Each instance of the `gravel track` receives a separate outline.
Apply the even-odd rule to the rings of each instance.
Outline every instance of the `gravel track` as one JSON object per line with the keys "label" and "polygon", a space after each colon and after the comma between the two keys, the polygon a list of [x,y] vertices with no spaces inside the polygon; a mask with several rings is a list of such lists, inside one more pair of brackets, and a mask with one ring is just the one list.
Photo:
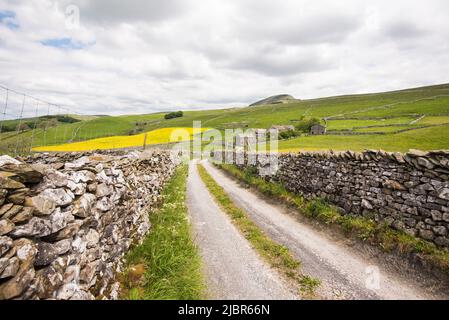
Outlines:
{"label": "gravel track", "polygon": [[[286,207],[268,202],[258,195],[243,187],[237,182],[226,175],[208,162],[201,162],[219,185],[221,185],[236,205],[247,212],[252,220],[274,240],[288,247],[295,256],[301,260],[303,272],[322,281],[318,294],[325,299],[371,299],[384,300],[447,299],[447,295],[437,287],[433,287],[426,279],[419,279],[420,275],[404,272],[400,275],[386,264],[382,265],[380,260],[369,258],[349,245],[342,235],[340,240],[330,236],[307,223],[301,221],[289,214]],[[373,282],[376,278],[380,281]]]}
{"label": "gravel track", "polygon": [[208,298],[224,300],[295,300],[301,298],[294,294],[294,290],[275,270],[271,269],[251,247],[249,242],[242,236],[226,215],[215,202],[200,178],[195,163],[191,162],[189,168],[189,175],[187,187],[187,202],[196,242],[199,247],[203,262],[208,292]]}

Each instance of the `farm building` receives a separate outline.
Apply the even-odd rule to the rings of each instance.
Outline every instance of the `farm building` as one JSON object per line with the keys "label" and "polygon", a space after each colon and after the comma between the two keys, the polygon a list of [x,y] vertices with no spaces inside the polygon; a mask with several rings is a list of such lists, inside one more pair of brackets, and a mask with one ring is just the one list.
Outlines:
{"label": "farm building", "polygon": [[322,135],[326,134],[326,126],[325,126],[318,124],[313,126],[312,126],[310,134],[313,135]]}
{"label": "farm building", "polygon": [[266,141],[267,137],[268,130],[264,129],[251,129],[246,132],[247,133],[241,134],[237,134],[233,142],[237,145],[245,145],[252,142],[255,143],[259,143],[265,141]]}
{"label": "farm building", "polygon": [[291,125],[275,125],[270,128],[270,132],[272,130],[278,130],[280,134],[281,132],[294,131],[295,129],[295,127]]}

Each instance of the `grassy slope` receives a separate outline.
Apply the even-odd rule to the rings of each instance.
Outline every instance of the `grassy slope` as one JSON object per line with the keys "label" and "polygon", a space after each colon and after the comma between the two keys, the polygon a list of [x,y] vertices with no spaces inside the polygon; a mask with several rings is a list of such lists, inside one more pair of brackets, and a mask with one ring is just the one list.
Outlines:
{"label": "grassy slope", "polygon": [[319,150],[325,150],[329,149],[338,150],[346,150],[361,151],[365,149],[383,149],[386,151],[398,151],[405,152],[411,149],[431,150],[442,149],[449,149],[449,125],[439,127],[419,129],[412,131],[395,134],[382,135],[328,136],[302,137],[287,141],[281,141],[278,148],[282,151]]}
{"label": "grassy slope", "polygon": [[125,289],[123,293],[124,298],[131,299],[160,300],[196,300],[204,298],[204,284],[201,269],[201,259],[197,248],[192,240],[190,224],[187,215],[187,208],[185,204],[185,196],[187,173],[187,166],[181,166],[163,192],[163,207],[150,215],[152,229],[143,244],[133,249],[127,256],[127,271],[123,276],[122,285]]}
{"label": "grassy slope", "polygon": [[[350,129],[366,125],[407,124],[423,114],[428,116],[420,121],[418,125],[449,123],[449,84],[436,86],[384,93],[343,96],[299,101],[295,103],[220,110],[198,111],[186,112],[183,118],[168,120],[163,119],[164,114],[156,114],[115,117],[104,117],[49,129],[47,133],[37,132],[34,146],[57,144],[66,142],[74,135],[76,141],[106,136],[121,135],[127,135],[135,126],[135,122],[148,121],[145,130],[172,127],[191,127],[193,121],[202,121],[203,126],[212,127],[222,130],[226,128],[237,127],[267,128],[277,124],[294,124],[303,115],[320,118],[341,116],[358,118],[358,120],[337,120],[329,121],[329,128],[333,130]],[[443,140],[437,137],[430,139],[422,134],[441,136],[441,128],[437,127],[407,135],[399,136],[399,139],[411,138],[406,148],[436,149],[449,148],[449,143],[447,139]],[[322,148],[347,149],[352,148],[353,142],[358,149],[365,142],[371,145],[372,136],[364,137],[355,137],[336,138],[331,136],[322,141],[321,137],[315,140],[307,140],[307,148]],[[398,145],[404,150],[403,144],[396,142],[397,136],[388,136],[378,137],[375,144],[377,148],[396,150]],[[300,140],[292,140],[283,144],[284,148],[295,149],[303,147]],[[8,139],[0,134],[0,150],[3,144],[14,143],[17,137],[13,136]],[[24,133],[20,137],[29,139],[31,133]],[[380,120],[366,120],[365,117],[374,117]],[[385,117],[394,117],[394,119],[385,119]]]}
{"label": "grassy slope", "polygon": [[386,125],[399,125],[408,124],[416,118],[408,117],[399,117],[395,118],[382,120],[341,120],[329,121],[328,130],[346,130],[359,127]]}

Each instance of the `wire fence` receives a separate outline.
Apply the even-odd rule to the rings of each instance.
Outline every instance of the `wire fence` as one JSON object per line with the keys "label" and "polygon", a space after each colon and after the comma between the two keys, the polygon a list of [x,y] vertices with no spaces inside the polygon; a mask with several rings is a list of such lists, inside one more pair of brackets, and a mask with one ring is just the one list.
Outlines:
{"label": "wire fence", "polygon": [[16,156],[30,154],[36,146],[48,146],[87,140],[102,137],[113,135],[112,128],[108,129],[103,126],[99,127],[95,121],[80,121],[83,120],[89,120],[92,116],[80,113],[73,108],[34,97],[25,93],[17,91],[0,84],[0,154],[8,154]]}

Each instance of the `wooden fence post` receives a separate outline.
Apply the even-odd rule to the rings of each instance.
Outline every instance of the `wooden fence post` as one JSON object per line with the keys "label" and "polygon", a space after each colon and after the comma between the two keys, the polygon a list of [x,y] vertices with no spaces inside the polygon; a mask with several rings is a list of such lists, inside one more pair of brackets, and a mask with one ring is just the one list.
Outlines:
{"label": "wooden fence post", "polygon": [[144,139],[143,150],[146,150],[147,140],[147,133],[145,133]]}

